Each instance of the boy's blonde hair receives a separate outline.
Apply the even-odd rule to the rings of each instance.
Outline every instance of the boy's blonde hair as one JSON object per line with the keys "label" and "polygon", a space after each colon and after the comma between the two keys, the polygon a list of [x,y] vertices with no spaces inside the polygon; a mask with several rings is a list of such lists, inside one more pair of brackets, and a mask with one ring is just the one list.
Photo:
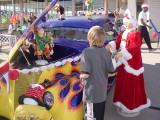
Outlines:
{"label": "boy's blonde hair", "polygon": [[106,34],[103,28],[99,26],[93,26],[88,32],[87,38],[89,41],[90,46],[102,47],[104,44],[104,42],[106,38]]}

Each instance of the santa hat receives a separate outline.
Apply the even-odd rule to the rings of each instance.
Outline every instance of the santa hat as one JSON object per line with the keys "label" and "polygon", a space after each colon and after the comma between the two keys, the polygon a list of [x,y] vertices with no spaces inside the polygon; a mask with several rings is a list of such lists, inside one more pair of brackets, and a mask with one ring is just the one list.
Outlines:
{"label": "santa hat", "polygon": [[149,7],[149,4],[145,3],[144,2],[141,6],[141,8],[145,7]]}
{"label": "santa hat", "polygon": [[43,102],[42,98],[43,98],[45,87],[43,85],[39,84],[31,84],[28,88],[28,89],[25,95],[27,97],[37,98],[39,101]]}
{"label": "santa hat", "polygon": [[133,27],[136,28],[137,26],[137,21],[132,15],[130,10],[128,9],[126,9],[125,14],[126,15],[123,20],[123,24],[125,22],[132,23]]}
{"label": "santa hat", "polygon": [[[44,106],[43,101],[43,97],[45,89],[51,86],[52,85],[50,81],[46,79],[42,82],[44,83],[38,84],[31,84],[28,88],[27,92],[23,95],[19,96],[18,102],[20,103],[18,104],[27,104],[25,103],[30,104],[28,103],[33,102],[33,100],[37,102],[39,106],[45,107]],[[26,101],[26,98],[30,98],[32,99],[27,99]]]}

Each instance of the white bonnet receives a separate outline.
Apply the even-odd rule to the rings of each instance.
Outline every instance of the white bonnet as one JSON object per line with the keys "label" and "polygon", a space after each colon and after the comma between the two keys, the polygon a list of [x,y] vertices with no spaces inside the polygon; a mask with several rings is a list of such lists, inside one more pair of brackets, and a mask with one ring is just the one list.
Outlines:
{"label": "white bonnet", "polygon": [[123,19],[123,24],[125,22],[132,23],[133,27],[136,28],[138,24],[137,25],[137,20],[133,17],[130,10],[128,9],[126,9],[125,13],[125,17]]}

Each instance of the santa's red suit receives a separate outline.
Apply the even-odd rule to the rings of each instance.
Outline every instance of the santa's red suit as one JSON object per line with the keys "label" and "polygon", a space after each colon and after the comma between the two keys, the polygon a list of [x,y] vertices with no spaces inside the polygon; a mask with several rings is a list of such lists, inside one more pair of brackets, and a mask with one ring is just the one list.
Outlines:
{"label": "santa's red suit", "polygon": [[119,108],[123,110],[124,112],[129,113],[135,113],[140,111],[141,110],[150,106],[150,101],[151,100],[147,99],[144,86],[144,78],[143,74],[144,70],[142,63],[141,50],[142,40],[141,36],[139,32],[132,29],[133,30],[127,30],[123,32],[117,37],[116,41],[113,41],[109,43],[111,46],[111,51],[113,54],[119,52],[123,53],[122,54],[122,57],[118,59],[117,63],[118,71],[116,82],[114,97],[114,104]]}

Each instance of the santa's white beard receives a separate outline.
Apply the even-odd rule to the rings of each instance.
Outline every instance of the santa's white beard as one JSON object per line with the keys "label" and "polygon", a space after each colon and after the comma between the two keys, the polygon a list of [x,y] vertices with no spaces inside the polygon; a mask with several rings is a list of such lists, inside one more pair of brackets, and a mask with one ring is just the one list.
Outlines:
{"label": "santa's white beard", "polygon": [[38,105],[38,101],[37,103],[34,99],[30,98],[24,98],[23,103],[29,105]]}

